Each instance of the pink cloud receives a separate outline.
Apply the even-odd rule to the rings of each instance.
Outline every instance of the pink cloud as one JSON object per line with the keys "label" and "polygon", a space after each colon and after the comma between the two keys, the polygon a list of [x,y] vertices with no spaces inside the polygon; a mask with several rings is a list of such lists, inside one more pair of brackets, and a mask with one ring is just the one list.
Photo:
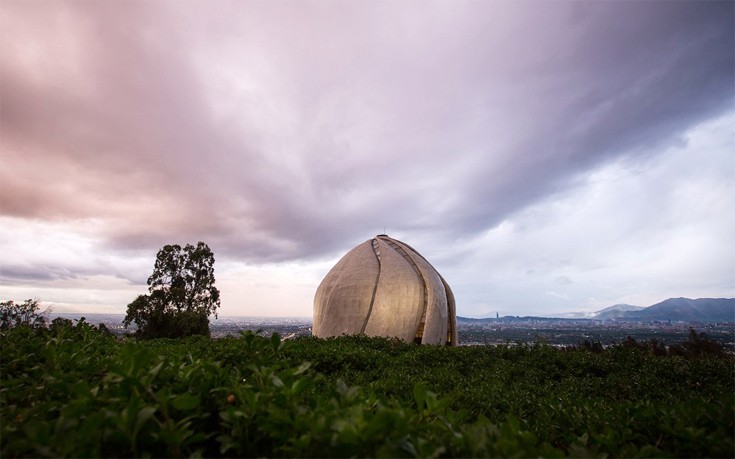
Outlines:
{"label": "pink cloud", "polygon": [[95,218],[102,222],[98,234],[115,248],[145,246],[150,250],[172,240],[208,239],[236,257],[248,260],[283,260],[319,256],[382,226],[414,231],[475,235],[541,197],[567,187],[579,173],[641,146],[672,142],[684,128],[723,109],[732,93],[732,53],[723,37],[731,36],[732,24],[720,19],[728,4],[625,4],[436,2],[424,4],[383,2],[368,7],[360,2],[220,2],[216,5],[166,2],[9,2],[2,4],[3,43],[0,52],[2,168],[0,205],[3,215],[54,220]]}

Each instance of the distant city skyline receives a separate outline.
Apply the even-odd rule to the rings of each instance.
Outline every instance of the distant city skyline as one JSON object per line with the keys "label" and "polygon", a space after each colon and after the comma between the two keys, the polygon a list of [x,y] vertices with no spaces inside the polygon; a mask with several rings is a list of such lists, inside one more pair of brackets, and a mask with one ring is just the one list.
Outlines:
{"label": "distant city skyline", "polygon": [[598,310],[617,303],[649,306],[671,297],[735,297],[735,88],[734,3],[712,1],[642,2],[321,1],[243,2],[53,2],[2,1],[0,13],[0,300],[36,298],[60,311],[123,313],[135,296],[145,293],[157,251],[165,244],[206,242],[214,253],[222,316],[310,316],[316,286],[346,251],[382,232],[405,242],[428,258],[454,291],[459,317],[531,315]]}
{"label": "distant city skyline", "polygon": [[[616,304],[594,311],[569,311],[565,313],[553,313],[542,315],[506,315],[502,316],[496,311],[494,319],[501,319],[517,317],[560,319],[564,320],[569,319],[597,319],[597,313],[602,313],[613,310],[640,311],[659,304],[677,300],[685,300],[704,301],[708,298],[670,298],[656,304],[643,306],[623,304]],[[236,314],[230,315],[217,314],[209,316],[212,323],[226,323],[233,320],[239,321],[246,320],[251,320],[258,323],[279,323],[284,320],[309,321],[313,320],[311,315],[291,316],[274,316],[240,315]],[[98,318],[118,317],[122,319],[126,314],[122,312],[114,312],[110,313],[98,312],[72,311],[66,310],[58,311],[51,305],[47,305],[39,311],[50,320],[56,317],[73,318],[77,319],[85,317],[94,323]],[[457,316],[465,319],[492,319],[492,314]],[[735,306],[732,310],[733,318],[728,322],[735,322]],[[603,320],[612,319],[611,315],[602,315]],[[731,302],[735,301],[735,298],[723,298]],[[718,301],[723,299],[715,299]]]}

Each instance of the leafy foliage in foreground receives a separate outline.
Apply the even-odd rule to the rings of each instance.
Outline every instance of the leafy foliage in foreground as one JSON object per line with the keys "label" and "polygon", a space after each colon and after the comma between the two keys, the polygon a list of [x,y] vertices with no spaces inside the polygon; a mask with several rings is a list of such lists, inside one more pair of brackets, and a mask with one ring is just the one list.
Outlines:
{"label": "leafy foliage in foreground", "polygon": [[276,336],[267,338],[251,334],[216,340],[198,336],[180,340],[120,341],[82,322],[73,325],[61,322],[47,330],[19,327],[1,332],[0,405],[2,416],[1,457],[28,456],[231,456],[323,457],[366,456],[396,457],[667,456],[732,456],[733,449],[735,368],[730,358],[659,357],[642,349],[622,346],[594,353],[583,348],[564,351],[545,346],[447,348],[411,345],[389,340],[354,337],[324,340],[310,338],[283,342]]}

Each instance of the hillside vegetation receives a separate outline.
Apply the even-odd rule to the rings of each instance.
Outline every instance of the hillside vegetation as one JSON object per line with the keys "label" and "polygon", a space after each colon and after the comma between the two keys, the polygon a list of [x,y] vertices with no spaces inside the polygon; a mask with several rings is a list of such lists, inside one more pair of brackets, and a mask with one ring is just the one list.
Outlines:
{"label": "hillside vegetation", "polygon": [[385,339],[353,337],[324,340],[306,338],[289,341],[247,333],[237,338],[211,339],[204,337],[142,341],[116,338],[83,322],[59,323],[47,328],[17,327],[1,331],[0,394],[1,420],[0,457],[180,457],[184,456],[271,457],[493,457],[571,456],[600,457],[695,456],[732,457],[735,410],[733,361],[699,338],[677,356],[635,342],[606,349],[590,344],[565,351],[548,346],[450,347],[418,346]]}

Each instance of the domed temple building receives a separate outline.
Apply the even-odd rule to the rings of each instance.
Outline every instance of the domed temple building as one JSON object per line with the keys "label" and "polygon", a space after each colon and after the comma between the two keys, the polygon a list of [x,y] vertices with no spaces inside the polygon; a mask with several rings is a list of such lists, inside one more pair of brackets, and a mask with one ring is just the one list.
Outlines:
{"label": "domed temple building", "polygon": [[330,270],[317,289],[314,300],[313,321],[313,335],[322,338],[334,336],[360,334],[371,336],[396,337],[406,341],[424,344],[438,344],[457,345],[456,308],[452,291],[444,279],[425,258],[407,244],[382,234],[357,246],[350,251]]}

